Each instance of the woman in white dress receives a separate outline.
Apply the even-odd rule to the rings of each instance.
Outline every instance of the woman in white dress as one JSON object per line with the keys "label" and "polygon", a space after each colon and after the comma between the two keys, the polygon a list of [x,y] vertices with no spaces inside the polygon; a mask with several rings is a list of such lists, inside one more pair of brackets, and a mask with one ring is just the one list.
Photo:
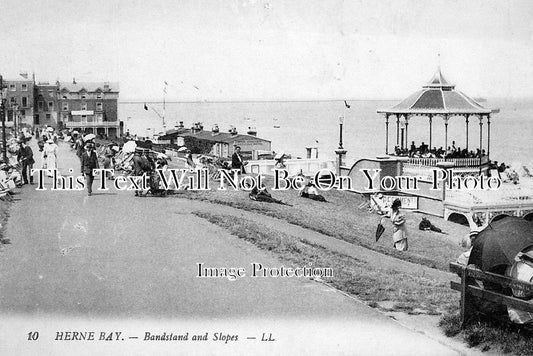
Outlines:
{"label": "woman in white dress", "polygon": [[[43,162],[46,162],[46,168],[51,170],[56,169],[57,169],[57,156],[58,146],[54,143],[53,139],[49,139],[44,147],[43,152]],[[50,178],[53,174],[49,174]]]}
{"label": "woman in white dress", "polygon": [[391,221],[393,225],[393,240],[394,246],[397,250],[404,251],[408,250],[407,230],[405,224],[405,216],[399,212],[399,208],[401,207],[401,203],[400,199],[395,199],[391,206],[390,217]]}

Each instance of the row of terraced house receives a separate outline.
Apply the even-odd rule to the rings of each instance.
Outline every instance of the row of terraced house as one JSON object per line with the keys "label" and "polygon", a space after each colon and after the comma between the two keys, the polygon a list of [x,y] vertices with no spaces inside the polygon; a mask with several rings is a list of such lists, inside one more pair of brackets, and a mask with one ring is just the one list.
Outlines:
{"label": "row of terraced house", "polygon": [[59,129],[73,129],[81,132],[112,137],[119,137],[122,133],[122,126],[118,118],[118,108],[119,88],[118,83],[102,82],[79,82],[73,81],[69,83],[58,81],[54,84],[27,79],[25,80],[4,80],[4,93],[6,112],[6,126],[15,128],[28,127],[40,127],[47,125]]}

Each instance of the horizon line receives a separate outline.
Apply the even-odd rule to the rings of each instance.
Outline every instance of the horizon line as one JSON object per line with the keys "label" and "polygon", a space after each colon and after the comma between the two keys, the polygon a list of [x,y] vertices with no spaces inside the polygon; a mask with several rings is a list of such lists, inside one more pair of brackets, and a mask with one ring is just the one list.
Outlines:
{"label": "horizon line", "polygon": [[[228,99],[224,100],[220,99],[214,100],[189,100],[167,101],[150,99],[146,100],[138,99],[130,99],[130,98],[122,100],[119,98],[118,102],[122,104],[151,103],[149,104],[160,103],[171,103],[175,104],[188,103],[238,103],[267,102],[333,102],[337,101],[341,102],[345,101],[350,102],[373,101],[401,101],[405,99],[391,98],[365,98],[343,99]],[[511,100],[520,100],[529,99],[533,100],[533,96],[512,96],[510,97],[498,96],[492,97],[475,97],[474,100],[504,99]]]}

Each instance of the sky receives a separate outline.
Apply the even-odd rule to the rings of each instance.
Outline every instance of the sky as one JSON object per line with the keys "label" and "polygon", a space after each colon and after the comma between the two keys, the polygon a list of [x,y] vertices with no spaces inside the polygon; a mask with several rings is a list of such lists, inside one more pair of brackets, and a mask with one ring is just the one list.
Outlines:
{"label": "sky", "polygon": [[378,99],[400,99],[417,90],[430,79],[439,65],[445,77],[462,91],[474,97],[531,97],[533,93],[533,1],[478,0],[466,1],[362,0],[358,1],[278,0],[127,0],[60,1],[56,0],[2,0],[0,28],[0,73],[6,78],[17,78],[20,72],[35,73],[36,81],[101,81],[120,82],[120,100],[161,101],[166,80],[166,101]]}

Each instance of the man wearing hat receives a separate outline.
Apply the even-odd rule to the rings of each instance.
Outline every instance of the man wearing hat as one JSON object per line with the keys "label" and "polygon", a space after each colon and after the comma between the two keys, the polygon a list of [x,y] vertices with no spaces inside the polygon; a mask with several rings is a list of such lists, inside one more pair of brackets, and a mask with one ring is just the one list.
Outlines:
{"label": "man wearing hat", "polygon": [[[142,154],[145,151],[141,148],[136,146],[133,158],[132,157],[133,163],[133,176],[137,177],[141,177],[150,170],[150,165],[146,158],[143,157]],[[143,196],[143,190],[135,190],[135,196]]]}
{"label": "man wearing hat", "polygon": [[17,161],[22,163],[22,170],[23,184],[28,184],[28,174],[29,176],[29,183],[33,185],[33,177],[31,174],[31,170],[35,162],[33,156],[32,148],[28,146],[25,139],[21,139],[19,142],[20,146],[17,157]]}
{"label": "man wearing hat", "polygon": [[240,156],[241,147],[236,145],[235,150],[235,151],[232,156],[232,169],[236,169],[240,171],[240,173],[246,174],[245,168],[244,165],[245,167],[246,162],[244,162],[241,155]]}
{"label": "man wearing hat", "polygon": [[92,185],[94,180],[93,169],[99,169],[98,159],[95,151],[94,150],[94,144],[90,143],[87,143],[85,149],[86,147],[86,152],[83,153],[81,157],[81,171],[84,175],[86,180],[88,192],[88,196],[92,196]]}
{"label": "man wearing hat", "polygon": [[463,265],[468,265],[468,263],[472,249],[473,244],[478,235],[482,230],[481,228],[472,228],[469,234],[463,237],[460,242],[459,245],[467,250],[458,257],[456,262]]}

